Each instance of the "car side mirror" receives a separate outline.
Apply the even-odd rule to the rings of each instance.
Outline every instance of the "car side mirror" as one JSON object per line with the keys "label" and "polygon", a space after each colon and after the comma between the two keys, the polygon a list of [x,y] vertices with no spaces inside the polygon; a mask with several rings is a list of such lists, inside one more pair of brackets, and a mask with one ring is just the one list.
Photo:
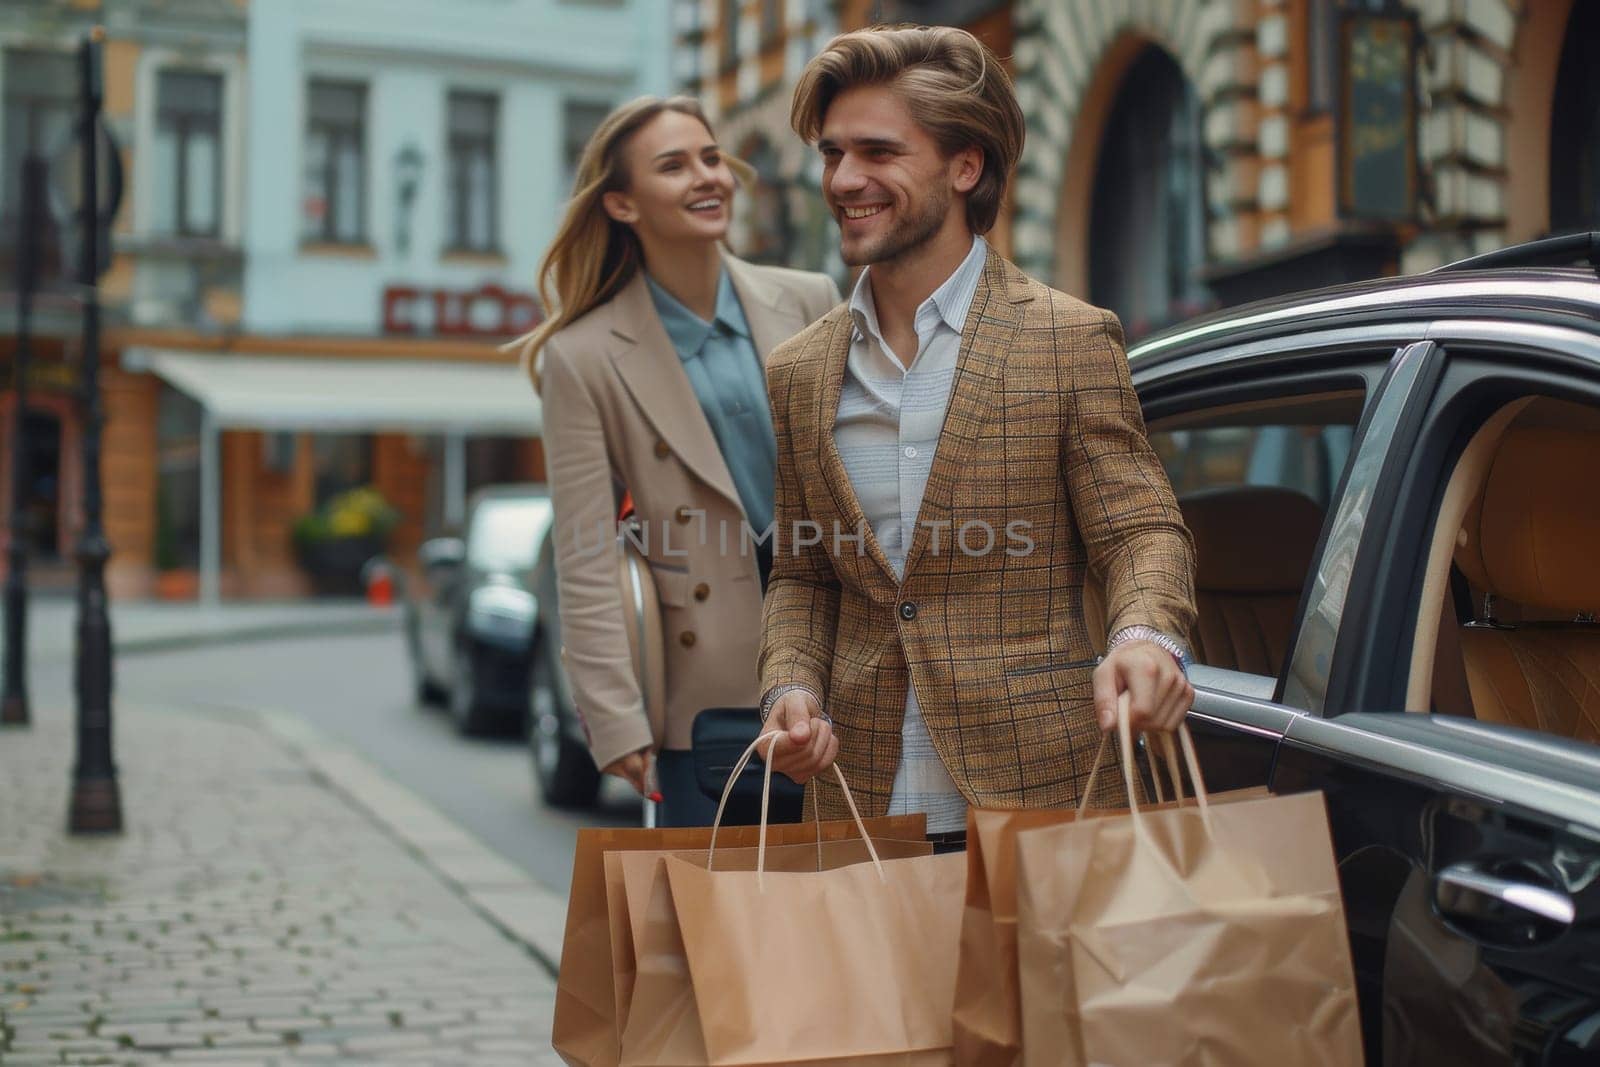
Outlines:
{"label": "car side mirror", "polygon": [[418,562],[430,576],[458,570],[465,562],[466,554],[465,542],[461,538],[451,537],[438,537],[424,542],[418,549]]}

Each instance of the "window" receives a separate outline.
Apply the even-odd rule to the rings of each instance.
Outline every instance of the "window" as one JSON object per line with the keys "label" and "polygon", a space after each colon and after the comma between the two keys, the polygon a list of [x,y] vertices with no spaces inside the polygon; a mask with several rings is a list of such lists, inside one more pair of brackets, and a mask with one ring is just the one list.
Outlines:
{"label": "window", "polygon": [[221,136],[222,80],[219,75],[201,72],[163,71],[158,78],[154,181],[158,196],[153,228],[159,233],[195,237],[217,237],[220,231],[222,170]]}
{"label": "window", "polygon": [[1307,47],[1307,92],[1308,110],[1315,112],[1325,112],[1333,109],[1339,84],[1338,74],[1340,22],[1340,12],[1344,10],[1382,11],[1396,5],[1390,0],[1305,0]]}
{"label": "window", "polygon": [[485,571],[518,571],[532,568],[546,529],[553,515],[549,497],[531,496],[526,498],[509,497],[484,501],[473,512],[466,548],[467,559],[476,567]]}
{"label": "window", "polygon": [[1550,178],[1550,211],[1552,232],[1600,228],[1600,10],[1593,4],[1574,4],[1566,31],[1552,111]]}
{"label": "window", "polygon": [[760,11],[760,23],[761,41],[763,46],[775,42],[782,34],[784,0],[762,0]]}
{"label": "window", "polygon": [[588,141],[612,108],[609,103],[577,100],[569,100],[564,103],[563,116],[563,187],[575,192],[575,181],[578,165]]}
{"label": "window", "polygon": [[491,94],[451,92],[448,103],[449,203],[449,247],[459,250],[488,251],[496,247],[497,223],[497,139],[498,99]]}
{"label": "window", "polygon": [[1196,624],[1192,636],[1197,663],[1272,679],[1285,668],[1291,631],[1332,498],[1349,457],[1364,392],[1353,390],[1304,397],[1293,397],[1183,414],[1152,423],[1149,437],[1168,474],[1196,548]]}
{"label": "window", "polygon": [[719,23],[721,34],[720,65],[723,70],[731,69],[737,62],[739,54],[739,33],[741,14],[741,0],[722,0]]}
{"label": "window", "polygon": [[[76,104],[76,78],[73,58],[69,53],[7,49],[4,55],[4,139],[0,170],[0,268],[6,278],[13,278],[21,221],[21,161],[32,152],[50,161],[58,159],[71,145]],[[41,224],[37,278],[42,282],[61,277],[60,236],[61,220],[47,213]]]}
{"label": "window", "polygon": [[1091,302],[1117,312],[1130,340],[1204,310],[1212,301],[1199,273],[1206,263],[1205,172],[1199,101],[1194,89],[1174,59],[1159,47],[1148,47],[1129,70],[1106,128],[1094,185],[1089,240]]}
{"label": "window", "polygon": [[1449,473],[1432,526],[1405,707],[1466,716],[1592,743],[1600,741],[1600,565],[1592,550],[1594,530],[1600,525],[1600,507],[1592,493],[1574,492],[1573,472],[1589,469],[1600,456],[1600,407],[1546,396],[1519,398],[1497,409],[1469,437]]}
{"label": "window", "polygon": [[1180,497],[1189,493],[1250,486],[1271,486],[1296,491],[1326,509],[1350,451],[1354,432],[1353,424],[1335,425],[1236,425],[1174,431],[1151,435],[1152,444],[1161,457],[1174,490]]}
{"label": "window", "polygon": [[365,134],[366,87],[361,84],[312,80],[308,90],[302,235],[305,240],[357,244],[366,241],[365,201],[366,161]]}
{"label": "window", "polygon": [[336,434],[318,434],[313,439],[313,460],[315,475],[315,502],[319,509],[333,497],[347,490],[365,486],[371,483],[373,472],[372,437],[364,435]]}
{"label": "window", "polygon": [[187,395],[163,384],[158,400],[157,425],[157,455],[158,469],[156,526],[153,562],[157,570],[198,567],[200,553],[200,526],[202,409],[200,404]]}

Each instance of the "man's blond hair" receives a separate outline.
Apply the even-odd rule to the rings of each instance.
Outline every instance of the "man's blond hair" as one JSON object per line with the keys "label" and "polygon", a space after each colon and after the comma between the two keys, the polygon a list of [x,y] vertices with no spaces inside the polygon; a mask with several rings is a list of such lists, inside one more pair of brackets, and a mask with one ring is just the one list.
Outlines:
{"label": "man's blond hair", "polygon": [[1009,76],[995,54],[968,31],[950,27],[877,26],[836,36],[805,68],[796,87],[791,114],[792,127],[808,144],[818,140],[826,113],[839,94],[854,87],[887,86],[903,99],[915,121],[931,135],[946,156],[972,146],[980,148],[984,156],[983,174],[965,202],[970,229],[979,235],[993,229],[1009,181],[1023,150],[1026,123]]}

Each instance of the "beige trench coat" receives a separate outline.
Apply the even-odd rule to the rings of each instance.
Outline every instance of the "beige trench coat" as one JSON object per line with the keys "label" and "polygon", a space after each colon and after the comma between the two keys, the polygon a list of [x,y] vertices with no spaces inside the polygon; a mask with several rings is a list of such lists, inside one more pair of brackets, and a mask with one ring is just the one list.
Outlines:
{"label": "beige trench coat", "polygon": [[[554,513],[564,661],[598,767],[644,747],[689,748],[693,716],[707,707],[754,705],[758,699],[757,657],[762,621],[761,591],[754,549],[744,537],[745,517],[731,474],[640,274],[610,301],[553,335],[541,353],[544,440]],[[631,491],[640,528],[639,541],[654,575],[662,609],[665,652],[665,736],[653,738],[630,659],[618,580],[618,552],[614,537],[618,483]],[[723,257],[761,358],[839,303],[839,292],[829,277]]]}

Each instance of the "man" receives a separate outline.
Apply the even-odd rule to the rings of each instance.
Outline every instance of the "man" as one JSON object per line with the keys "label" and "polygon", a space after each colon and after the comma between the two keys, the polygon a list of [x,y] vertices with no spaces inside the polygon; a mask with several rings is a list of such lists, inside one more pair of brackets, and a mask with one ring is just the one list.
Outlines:
{"label": "man", "polygon": [[[1134,729],[1175,730],[1192,702],[1183,643],[1193,621],[1193,547],[1160,462],[1148,444],[1115,317],[1027,278],[986,244],[1023,143],[1025,122],[1008,78],[995,56],[969,33],[951,28],[879,28],[841,35],[807,67],[796,90],[791,123],[823,155],[825,200],[839,223],[844,262],[866,267],[848,301],[773,352],[768,371],[777,440],[777,550],[765,610],[761,663],[764,733],[774,733],[773,766],[817,790],[825,818],[845,815],[842,793],[826,770],[836,758],[865,813],[926,811],[931,834],[958,840],[967,806],[1034,807],[1072,805],[1084,787],[1104,729],[1114,726],[1119,694],[1129,694]],[[1109,651],[1097,666],[1085,620],[1084,585],[1091,571],[1104,586]],[[1121,802],[1120,775],[1109,765],[1094,787],[1098,803]]]}

